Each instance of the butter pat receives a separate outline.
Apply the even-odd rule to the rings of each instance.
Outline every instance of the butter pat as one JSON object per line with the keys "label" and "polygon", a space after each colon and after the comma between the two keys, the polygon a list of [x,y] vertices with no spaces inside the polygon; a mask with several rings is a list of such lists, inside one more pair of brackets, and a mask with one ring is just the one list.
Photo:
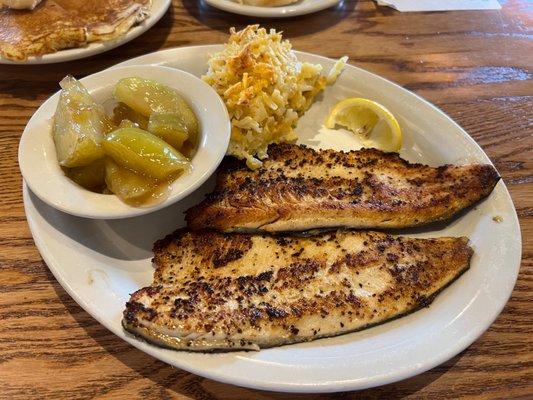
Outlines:
{"label": "butter pat", "polygon": [[3,4],[8,7],[14,9],[27,9],[32,10],[43,0],[0,0],[0,4]]}

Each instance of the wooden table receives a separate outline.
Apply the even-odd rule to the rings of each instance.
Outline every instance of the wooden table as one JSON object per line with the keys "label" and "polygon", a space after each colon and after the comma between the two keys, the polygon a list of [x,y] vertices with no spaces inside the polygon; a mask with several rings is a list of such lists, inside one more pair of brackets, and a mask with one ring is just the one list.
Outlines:
{"label": "wooden table", "polygon": [[520,219],[524,243],[522,268],[511,299],[492,327],[475,343],[458,356],[422,375],[380,388],[340,395],[322,395],[315,398],[377,399],[418,398],[438,399],[467,398],[517,399],[533,398],[532,314],[533,288],[533,152],[531,67],[533,63],[531,4],[526,0],[505,0],[501,11],[467,12],[400,13],[386,7],[378,7],[371,0],[345,1],[338,7],[309,16],[287,20],[260,20],[224,13],[193,0],[173,1],[173,7],[154,28],[127,45],[93,58],[49,66],[0,66],[0,73],[0,194],[0,399],[156,398],[199,399],[292,399],[313,397],[276,394],[243,389],[201,378],[173,368],[141,352],[114,336],[82,310],[57,283],[38,253],[26,224],[21,193],[21,178],[17,164],[18,140],[28,119],[41,103],[58,88],[57,83],[67,72],[80,78],[129,58],[168,47],[225,42],[229,28],[256,22],[283,30],[296,49],[312,52],[335,58],[348,53],[351,63],[381,75],[419,94],[443,109],[463,126],[487,152],[502,175],[513,197]]}

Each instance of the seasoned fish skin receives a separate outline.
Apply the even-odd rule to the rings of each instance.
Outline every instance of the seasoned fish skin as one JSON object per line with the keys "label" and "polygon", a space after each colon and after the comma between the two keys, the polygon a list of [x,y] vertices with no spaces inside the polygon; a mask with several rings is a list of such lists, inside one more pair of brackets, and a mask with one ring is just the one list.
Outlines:
{"label": "seasoned fish skin", "polygon": [[373,149],[344,152],[329,150],[318,151],[302,146],[291,144],[280,144],[269,147],[269,158],[264,161],[262,168],[252,172],[241,162],[226,160],[219,170],[216,188],[203,202],[187,211],[186,220],[190,229],[213,229],[225,232],[240,231],[302,231],[317,228],[339,227],[380,229],[413,227],[448,219],[463,209],[488,196],[500,178],[493,166],[478,164],[460,166],[446,165],[436,168],[418,164],[410,164],[394,153],[386,153]]}
{"label": "seasoned fish skin", "polygon": [[181,350],[214,351],[253,350],[338,335],[372,326],[412,312],[431,303],[435,295],[468,269],[473,252],[465,238],[418,239],[392,236],[381,232],[363,231],[334,231],[312,236],[275,236],[255,234],[226,234],[213,231],[179,231],[155,243],[153,262],[156,268],[152,285],[134,292],[124,311],[123,325],[125,329],[158,345]]}

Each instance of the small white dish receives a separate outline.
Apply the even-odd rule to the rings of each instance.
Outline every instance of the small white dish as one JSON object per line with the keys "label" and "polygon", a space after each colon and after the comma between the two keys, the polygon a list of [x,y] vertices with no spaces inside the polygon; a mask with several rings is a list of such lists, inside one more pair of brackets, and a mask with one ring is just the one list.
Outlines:
{"label": "small white dish", "polygon": [[133,207],[124,203],[117,196],[94,193],[83,188],[66,177],[59,165],[51,130],[51,121],[56,109],[59,97],[59,92],[50,97],[37,111],[29,121],[20,140],[18,157],[20,169],[26,183],[40,199],[54,208],[75,216],[100,219],[111,219],[131,217],[145,214],[161,209],[182,199],[201,185],[215,170],[225,155],[230,136],[230,123],[226,108],[219,96],[209,85],[191,74],[180,70],[166,67],[145,65],[147,66],[132,66],[110,69],[89,76],[80,80],[98,102],[103,103],[112,97],[113,86],[122,78],[136,76],[155,80],[176,89],[188,102],[193,109],[200,123],[200,139],[197,151],[191,160],[192,170],[172,182],[170,196],[160,203],[147,207]]}
{"label": "small white dish", "polygon": [[230,0],[205,0],[207,4],[225,11],[243,15],[267,18],[284,18],[298,16],[317,12],[334,6],[342,0],[301,0],[295,3],[286,6],[274,7],[265,7],[246,5]]}
{"label": "small white dish", "polygon": [[136,38],[148,30],[160,20],[166,12],[171,4],[171,0],[152,0],[149,17],[138,25],[133,27],[125,34],[113,40],[101,42],[96,42],[88,44],[87,46],[60,50],[54,53],[30,57],[26,60],[22,61],[14,61],[0,57],[0,64],[19,64],[23,65],[46,64],[64,62],[93,56],[115,48],[124,44]]}

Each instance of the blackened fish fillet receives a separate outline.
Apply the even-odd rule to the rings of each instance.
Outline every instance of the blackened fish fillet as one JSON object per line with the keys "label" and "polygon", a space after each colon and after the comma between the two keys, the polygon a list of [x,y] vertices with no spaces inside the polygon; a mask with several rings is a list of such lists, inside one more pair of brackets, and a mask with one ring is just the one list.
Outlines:
{"label": "blackened fish fillet", "polygon": [[187,211],[186,218],[190,229],[203,229],[208,228],[226,232],[237,231],[302,231],[316,228],[335,227],[368,228],[401,228],[417,226],[448,219],[463,209],[488,196],[500,178],[492,165],[475,164],[462,166],[446,165],[436,168],[418,164],[411,164],[392,153],[386,153],[373,149],[345,152],[326,150],[317,151],[303,146],[288,144],[278,144],[269,147],[269,158],[264,161],[262,168],[251,172],[242,162],[226,161],[219,170],[216,189],[203,202]]}
{"label": "blackened fish fillet", "polygon": [[217,233],[213,231],[191,231],[181,230],[155,243],[154,263],[156,268],[153,283],[133,294],[124,311],[123,326],[129,331],[159,345],[176,349],[200,351],[245,349],[252,350],[337,335],[365,328],[409,313],[428,305],[435,295],[469,268],[472,251],[466,238],[417,239],[393,236],[378,232],[348,231],[333,231],[309,237]]}

